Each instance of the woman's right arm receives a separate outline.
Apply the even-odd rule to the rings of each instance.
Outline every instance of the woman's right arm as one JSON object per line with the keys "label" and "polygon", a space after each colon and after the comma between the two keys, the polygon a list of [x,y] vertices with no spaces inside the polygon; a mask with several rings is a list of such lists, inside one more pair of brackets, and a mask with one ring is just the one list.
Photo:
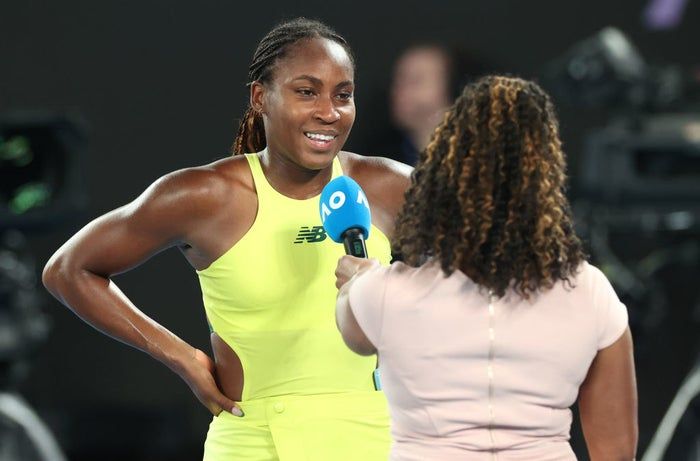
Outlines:
{"label": "woman's right arm", "polygon": [[43,284],[60,301],[86,322],[105,334],[147,353],[173,370],[185,380],[202,403],[215,415],[224,410],[236,413],[240,410],[218,390],[213,375],[213,364],[207,355],[188,344],[139,310],[112,281],[111,277],[139,265],[155,254],[167,248],[180,245],[197,245],[203,220],[217,208],[223,182],[216,180],[214,171],[191,169],[170,174],[158,180],[134,201],[92,221],[71,238],[50,258],[43,272]]}
{"label": "woman's right arm", "polygon": [[638,436],[637,413],[637,394],[631,331],[627,328],[620,338],[611,345],[598,352],[589,369],[588,374],[579,391],[579,409],[583,432],[591,461],[629,461],[635,459]]}

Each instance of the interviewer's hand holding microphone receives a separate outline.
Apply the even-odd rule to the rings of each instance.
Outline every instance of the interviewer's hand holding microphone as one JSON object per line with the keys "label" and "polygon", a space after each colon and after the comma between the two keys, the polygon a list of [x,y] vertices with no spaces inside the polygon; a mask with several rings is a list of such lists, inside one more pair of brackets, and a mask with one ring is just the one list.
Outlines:
{"label": "interviewer's hand holding microphone", "polygon": [[322,223],[328,235],[336,242],[344,244],[346,255],[340,258],[335,272],[336,278],[336,287],[340,289],[354,276],[370,268],[378,266],[379,262],[375,259],[368,259],[365,241],[368,237],[371,224],[371,218],[369,206],[366,196],[358,184],[348,176],[339,176],[328,183],[322,191],[319,205]]}
{"label": "interviewer's hand holding microphone", "polygon": [[355,276],[371,268],[379,265],[379,262],[375,259],[362,259],[349,255],[345,255],[339,259],[335,273],[336,277],[336,287],[340,289],[351,279]]}

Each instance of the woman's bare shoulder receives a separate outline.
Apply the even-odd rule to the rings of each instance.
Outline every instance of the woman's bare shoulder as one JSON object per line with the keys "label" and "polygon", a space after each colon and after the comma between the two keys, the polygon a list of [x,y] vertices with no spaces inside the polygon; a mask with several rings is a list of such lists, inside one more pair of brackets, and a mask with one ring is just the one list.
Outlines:
{"label": "woman's bare shoulder", "polygon": [[177,170],[167,174],[156,180],[145,194],[149,196],[155,196],[178,202],[180,206],[195,209],[230,202],[232,197],[244,195],[255,192],[253,180],[246,160],[241,156],[224,158],[205,165],[189,167]]}
{"label": "woman's bare shoulder", "polygon": [[378,156],[372,156],[362,155],[345,151],[339,152],[339,158],[344,169],[349,176],[358,175],[362,177],[366,176],[375,177],[383,177],[396,180],[400,182],[409,182],[413,168],[410,166],[389,158]]}
{"label": "woman's bare shoulder", "polygon": [[397,161],[381,157],[372,157],[360,155],[349,152],[340,152],[339,157],[344,173],[353,178],[365,192],[372,208],[372,220],[389,239],[393,235],[395,220],[404,202],[405,193],[411,182],[411,176],[412,168]]}

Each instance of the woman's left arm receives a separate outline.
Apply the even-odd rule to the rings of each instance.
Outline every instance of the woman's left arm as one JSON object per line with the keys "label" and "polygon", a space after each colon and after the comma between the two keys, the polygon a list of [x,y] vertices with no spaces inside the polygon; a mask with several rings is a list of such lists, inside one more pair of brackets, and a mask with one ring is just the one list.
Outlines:
{"label": "woman's left arm", "polygon": [[628,327],[620,338],[611,345],[598,352],[579,391],[579,406],[581,423],[591,461],[610,460],[628,461],[635,459],[638,436],[637,409],[637,393],[633,354],[632,336]]}

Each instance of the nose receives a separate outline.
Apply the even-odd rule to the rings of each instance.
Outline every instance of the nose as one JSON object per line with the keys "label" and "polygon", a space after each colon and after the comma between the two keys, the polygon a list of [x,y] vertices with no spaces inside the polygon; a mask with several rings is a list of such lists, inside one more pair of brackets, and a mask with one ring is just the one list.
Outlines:
{"label": "nose", "polygon": [[322,97],[317,99],[317,103],[315,115],[318,119],[325,123],[330,124],[335,122],[339,120],[341,116],[340,112],[334,103],[332,97]]}

